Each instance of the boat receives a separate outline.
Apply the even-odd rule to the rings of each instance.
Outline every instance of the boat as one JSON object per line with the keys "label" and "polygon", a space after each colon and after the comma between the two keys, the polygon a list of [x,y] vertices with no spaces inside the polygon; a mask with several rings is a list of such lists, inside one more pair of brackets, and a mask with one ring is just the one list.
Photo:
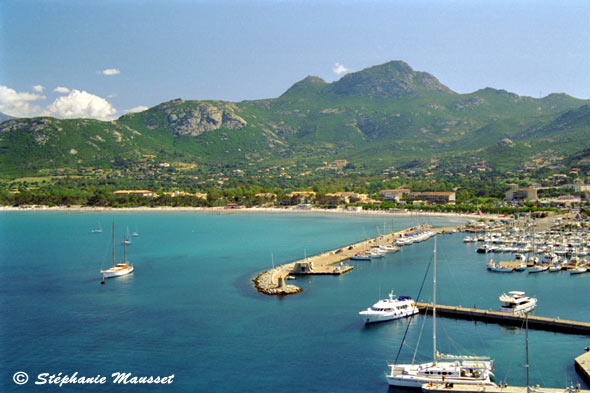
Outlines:
{"label": "boat", "polygon": [[514,269],[509,267],[503,266],[496,263],[492,260],[490,260],[490,261],[487,265],[487,269],[491,271],[496,272],[509,273],[514,271]]}
{"label": "boat", "polygon": [[588,270],[588,268],[583,266],[579,266],[574,269],[570,270],[570,274],[577,274],[586,273]]}
{"label": "boat", "polygon": [[538,264],[540,265],[536,265],[528,269],[528,273],[535,273],[547,271],[549,270],[549,265],[543,264]]}
{"label": "boat", "polygon": [[373,257],[369,254],[365,254],[357,253],[348,258],[351,260],[371,260],[372,258]]}
{"label": "boat", "polygon": [[[446,355],[442,354],[437,351],[436,339],[436,277],[437,273],[436,252],[436,237],[435,239],[434,249],[433,296],[433,361],[420,364],[401,364],[389,363],[386,377],[389,385],[393,386],[419,388],[424,384],[434,383],[465,384],[475,384],[482,385],[497,386],[490,378],[494,376],[493,371],[493,362],[487,357]],[[447,359],[455,361],[439,361],[439,359]]]}
{"label": "boat", "polygon": [[113,221],[113,265],[110,269],[102,270],[100,272],[103,278],[103,279],[108,278],[116,277],[126,275],[134,271],[134,267],[127,261],[126,256],[126,246],[125,248],[126,243],[124,243],[124,256],[123,261],[119,263],[115,263],[115,244],[114,225]]}
{"label": "boat", "polygon": [[126,237],[125,235],[121,243],[121,244],[128,245],[130,245],[132,243],[129,234],[129,228],[127,227]]}
{"label": "boat", "polygon": [[366,324],[378,322],[382,322],[409,316],[418,313],[419,311],[414,300],[408,296],[395,296],[393,291],[390,291],[388,299],[380,300],[371,307],[358,313],[362,317]]}
{"label": "boat", "polygon": [[499,311],[512,314],[523,314],[533,310],[536,306],[537,298],[534,298],[525,296],[525,292],[519,291],[511,291],[507,294],[503,293],[499,298],[500,302],[501,301],[505,303],[499,308]]}
{"label": "boat", "polygon": [[101,233],[103,232],[102,228],[100,224],[100,221],[99,223],[98,228],[95,228],[91,230],[91,233]]}

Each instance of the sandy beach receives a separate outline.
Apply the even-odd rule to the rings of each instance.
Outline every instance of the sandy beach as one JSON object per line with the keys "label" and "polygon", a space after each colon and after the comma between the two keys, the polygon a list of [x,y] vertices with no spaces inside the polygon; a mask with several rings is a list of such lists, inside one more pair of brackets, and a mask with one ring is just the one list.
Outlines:
{"label": "sandy beach", "polygon": [[51,207],[42,205],[35,205],[33,206],[0,206],[0,212],[7,211],[60,211],[83,212],[108,212],[112,211],[123,212],[143,212],[188,211],[216,212],[223,214],[256,213],[256,212],[267,213],[330,214],[368,215],[379,216],[384,216],[415,217],[423,216],[474,219],[486,218],[487,219],[497,218],[500,216],[493,214],[484,214],[450,213],[442,212],[406,211],[400,209],[395,211],[367,210],[358,211],[343,209],[327,209],[315,208],[303,209],[295,207],[282,208],[260,207],[229,209],[222,207],[173,207],[169,206],[147,207],[143,206],[139,207],[126,207],[116,208],[112,207],[66,206],[55,206]]}

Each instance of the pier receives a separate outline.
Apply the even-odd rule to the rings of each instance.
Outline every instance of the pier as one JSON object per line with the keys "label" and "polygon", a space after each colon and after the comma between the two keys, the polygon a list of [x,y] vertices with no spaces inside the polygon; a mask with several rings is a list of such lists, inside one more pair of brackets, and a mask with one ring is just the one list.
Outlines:
{"label": "pier", "polygon": [[[296,261],[281,265],[263,272],[258,275],[253,279],[256,289],[260,292],[270,295],[287,295],[301,292],[302,289],[294,285],[289,285],[285,283],[288,276],[325,274],[338,275],[354,270],[352,266],[343,263],[348,260],[357,253],[364,253],[370,250],[374,246],[385,244],[392,244],[396,239],[414,231],[422,229],[427,229],[424,227],[417,227],[383,235],[347,246],[328,251]],[[436,234],[445,233],[457,232],[457,227],[443,227],[441,228],[427,228]]]}
{"label": "pier", "polygon": [[[452,318],[495,323],[503,325],[518,326],[524,326],[525,315],[504,313],[502,312],[457,306],[441,305],[437,304],[437,316],[443,316]],[[560,319],[559,317],[555,318],[549,318],[532,315],[528,315],[528,324],[530,329],[535,329],[566,333],[585,335],[590,335],[590,323]],[[422,313],[432,313],[432,303],[419,303],[418,301],[417,306]],[[590,357],[588,357],[587,368],[590,369]]]}
{"label": "pier", "polygon": [[575,358],[575,367],[578,373],[583,377],[586,382],[590,384],[590,350],[587,349],[585,353]]}
{"label": "pier", "polygon": [[578,387],[580,386],[563,388],[547,388],[535,386],[531,386],[529,391],[528,387],[510,386],[497,386],[474,384],[437,384],[432,385],[428,384],[424,384],[421,389],[425,392],[433,392],[438,393],[449,392],[472,393],[479,393],[483,392],[490,393],[559,393],[590,393],[590,390],[583,390]]}

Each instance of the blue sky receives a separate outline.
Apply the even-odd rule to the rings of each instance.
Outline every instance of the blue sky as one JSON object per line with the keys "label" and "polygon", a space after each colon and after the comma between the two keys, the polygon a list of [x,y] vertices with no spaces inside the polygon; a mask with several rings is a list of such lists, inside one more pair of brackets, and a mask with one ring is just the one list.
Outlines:
{"label": "blue sky", "polygon": [[171,99],[219,99],[235,101],[276,97],[307,75],[317,75],[329,81],[337,80],[344,74],[392,60],[403,60],[416,70],[429,72],[454,91],[468,93],[488,86],[536,97],[560,91],[579,98],[590,98],[590,1],[478,1],[412,0],[404,1],[366,0],[360,1],[328,0],[204,1],[174,0],[162,1],[2,0],[0,4],[0,111],[15,116],[50,115],[60,117],[89,117],[113,119],[129,111],[153,106]]}

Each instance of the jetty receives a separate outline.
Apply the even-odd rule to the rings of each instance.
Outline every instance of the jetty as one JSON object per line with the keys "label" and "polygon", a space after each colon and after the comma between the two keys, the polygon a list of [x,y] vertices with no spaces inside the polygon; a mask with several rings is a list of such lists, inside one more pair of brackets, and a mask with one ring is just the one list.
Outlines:
{"label": "jetty", "polygon": [[[443,316],[452,318],[487,322],[513,326],[524,326],[525,316],[518,314],[513,314],[496,311],[456,306],[441,305],[436,304],[437,316]],[[542,317],[528,314],[528,328],[558,332],[585,335],[590,335],[590,323],[560,319],[559,317],[553,318]],[[432,313],[432,303],[424,303],[418,302],[417,306],[421,313]],[[590,357],[588,357],[588,365],[585,367],[590,367]]]}
{"label": "jetty", "polygon": [[547,388],[536,386],[532,386],[528,389],[525,387],[502,385],[498,386],[475,384],[449,384],[435,383],[433,384],[426,384],[422,385],[422,391],[438,393],[447,392],[472,393],[479,393],[483,392],[490,393],[569,393],[590,393],[590,390],[584,390],[580,389],[579,385],[575,387],[557,388]]}
{"label": "jetty", "polygon": [[343,263],[356,254],[362,254],[370,251],[372,247],[385,244],[390,244],[394,243],[396,239],[401,238],[411,233],[428,228],[428,229],[436,234],[445,233],[452,233],[457,231],[457,227],[450,227],[432,228],[424,226],[418,226],[386,234],[350,245],[342,247],[311,256],[307,256],[302,259],[278,266],[258,274],[253,280],[255,286],[258,291],[268,295],[286,295],[300,293],[302,289],[294,285],[287,284],[286,281],[288,276],[309,275],[340,275],[352,271],[354,267]]}
{"label": "jetty", "polygon": [[586,352],[579,356],[575,358],[575,367],[578,373],[583,377],[586,382],[590,384],[590,347],[587,347]]}

